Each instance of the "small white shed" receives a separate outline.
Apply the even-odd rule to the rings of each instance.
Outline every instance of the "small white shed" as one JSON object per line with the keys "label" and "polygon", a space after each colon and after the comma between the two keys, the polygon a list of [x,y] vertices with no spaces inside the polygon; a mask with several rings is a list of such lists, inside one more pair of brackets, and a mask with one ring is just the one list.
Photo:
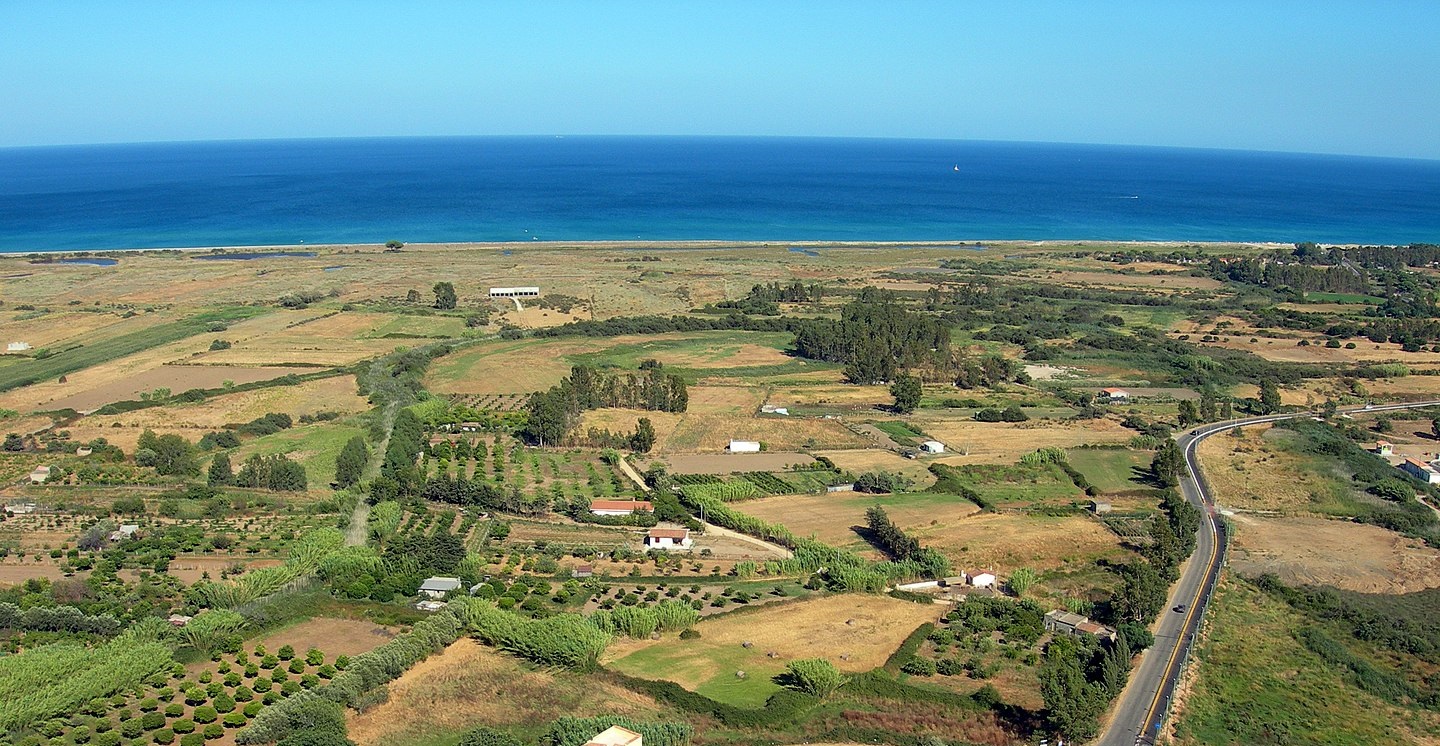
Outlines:
{"label": "small white shed", "polygon": [[748,441],[730,440],[726,450],[731,453],[757,453],[761,451],[760,443],[755,441]]}
{"label": "small white shed", "polygon": [[994,586],[996,579],[995,575],[988,571],[979,571],[975,572],[966,572],[967,582],[973,587],[990,587]]}
{"label": "small white shed", "polygon": [[933,440],[928,440],[920,443],[920,449],[927,453],[937,454],[944,453],[945,449],[944,444]]}

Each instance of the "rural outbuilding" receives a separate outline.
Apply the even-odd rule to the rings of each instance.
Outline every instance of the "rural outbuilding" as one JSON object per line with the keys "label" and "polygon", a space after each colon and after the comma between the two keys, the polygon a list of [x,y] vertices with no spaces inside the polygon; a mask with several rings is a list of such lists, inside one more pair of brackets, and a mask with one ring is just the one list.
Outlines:
{"label": "rural outbuilding", "polygon": [[572,570],[571,574],[573,578],[582,579],[593,577],[594,571],[593,566],[588,564],[578,566]]}
{"label": "rural outbuilding", "polygon": [[1110,503],[1096,500],[1091,500],[1089,504],[1092,513],[1099,515],[1100,514],[1110,513],[1112,510],[1112,506]]}
{"label": "rural outbuilding", "polygon": [[628,516],[637,511],[649,512],[653,510],[652,504],[648,501],[592,500],[590,506],[592,514],[603,516]]}
{"label": "rural outbuilding", "polygon": [[945,453],[945,447],[943,443],[932,440],[928,440],[920,443],[920,449],[927,453],[936,454]]}
{"label": "rural outbuilding", "polygon": [[1405,458],[1399,466],[1401,470],[1414,477],[1429,484],[1440,484],[1440,472],[1428,463],[1412,458]]}
{"label": "rural outbuilding", "polygon": [[1393,445],[1388,441],[1377,441],[1373,451],[1378,455],[1383,456],[1389,456],[1393,454]]}
{"label": "rural outbuilding", "polygon": [[18,342],[11,342],[7,344],[6,352],[10,353],[18,353],[30,350],[32,346],[26,342],[20,341]]}
{"label": "rural outbuilding", "polygon": [[1112,400],[1128,400],[1131,394],[1126,390],[1119,388],[1102,388],[1099,393],[1100,397]]}
{"label": "rural outbuilding", "polygon": [[641,734],[619,726],[612,726],[589,740],[585,746],[643,746],[643,738]]}
{"label": "rural outbuilding", "polygon": [[535,286],[524,286],[522,287],[493,287],[489,288],[489,296],[494,298],[540,297],[540,288]]}
{"label": "rural outbuilding", "polygon": [[688,528],[650,528],[645,538],[644,543],[647,548],[667,550],[672,549],[691,549],[693,542]]}
{"label": "rural outbuilding", "polygon": [[441,598],[450,592],[457,590],[462,587],[462,582],[459,578],[453,577],[434,576],[426,579],[419,588],[419,594],[435,599]]}
{"label": "rural outbuilding", "polygon": [[50,477],[51,471],[51,466],[37,466],[29,475],[30,482],[38,484],[43,483]]}
{"label": "rural outbuilding", "polygon": [[138,537],[139,527],[137,524],[125,524],[121,526],[109,536],[110,541],[117,542]]}
{"label": "rural outbuilding", "polygon": [[973,587],[993,587],[996,581],[996,576],[992,573],[988,571],[978,571],[974,572],[966,572],[965,576],[969,585]]}
{"label": "rural outbuilding", "polygon": [[726,450],[731,453],[757,453],[761,451],[761,446],[759,442],[753,441],[746,441],[730,440]]}

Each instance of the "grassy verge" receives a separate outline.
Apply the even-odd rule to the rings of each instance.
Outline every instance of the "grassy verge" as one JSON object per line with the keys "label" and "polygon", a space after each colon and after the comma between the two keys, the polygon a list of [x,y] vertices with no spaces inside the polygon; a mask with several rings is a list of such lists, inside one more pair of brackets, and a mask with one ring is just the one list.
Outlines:
{"label": "grassy verge", "polygon": [[1198,674],[1176,727],[1179,744],[1283,743],[1288,744],[1388,744],[1409,742],[1383,703],[1348,684],[1343,675],[1295,638],[1307,622],[1282,602],[1267,596],[1246,582],[1228,579],[1217,590],[1207,638],[1197,651]]}

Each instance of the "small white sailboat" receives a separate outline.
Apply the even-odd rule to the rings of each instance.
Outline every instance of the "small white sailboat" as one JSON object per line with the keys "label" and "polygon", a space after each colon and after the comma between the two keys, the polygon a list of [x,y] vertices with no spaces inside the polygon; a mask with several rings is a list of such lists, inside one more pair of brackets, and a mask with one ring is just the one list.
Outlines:
{"label": "small white sailboat", "polygon": [[958,172],[960,171],[958,164],[955,164],[953,168],[953,171]]}

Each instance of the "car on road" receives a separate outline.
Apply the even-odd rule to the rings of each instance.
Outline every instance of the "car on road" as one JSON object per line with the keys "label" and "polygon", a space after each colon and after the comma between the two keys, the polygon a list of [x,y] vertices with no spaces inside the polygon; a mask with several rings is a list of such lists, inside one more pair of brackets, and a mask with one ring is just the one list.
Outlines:
{"label": "car on road", "polygon": [[1186,609],[1186,604],[1180,604],[1173,607],[1172,611],[1176,613],[1183,613]]}

